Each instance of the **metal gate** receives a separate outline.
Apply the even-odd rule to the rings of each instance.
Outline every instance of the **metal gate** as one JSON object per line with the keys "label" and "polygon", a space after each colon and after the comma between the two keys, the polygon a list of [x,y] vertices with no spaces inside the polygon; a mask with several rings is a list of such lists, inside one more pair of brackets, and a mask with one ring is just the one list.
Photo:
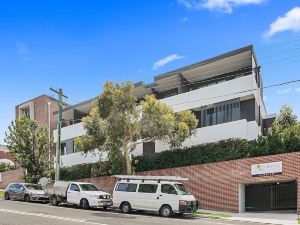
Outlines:
{"label": "metal gate", "polygon": [[245,203],[246,211],[262,211],[285,210],[290,210],[297,209],[297,184],[295,180],[291,182],[265,183],[261,184],[247,184],[245,187]]}

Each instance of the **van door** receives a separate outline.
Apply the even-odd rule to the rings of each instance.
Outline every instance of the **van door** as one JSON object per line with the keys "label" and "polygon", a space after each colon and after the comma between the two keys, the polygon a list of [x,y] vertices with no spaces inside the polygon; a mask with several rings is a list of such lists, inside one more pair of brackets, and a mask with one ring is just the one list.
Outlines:
{"label": "van door", "polygon": [[67,195],[67,202],[71,204],[74,204],[79,205],[81,199],[80,190],[79,186],[76,184],[71,183],[68,190]]}
{"label": "van door", "polygon": [[160,207],[160,203],[158,194],[158,188],[159,184],[139,184],[139,186],[137,196],[137,209],[147,210],[152,211],[158,211]]}
{"label": "van door", "polygon": [[173,185],[171,184],[161,184],[159,199],[160,199],[160,204],[162,205],[166,204],[170,205],[173,211],[179,211],[179,201],[180,197],[177,191]]}

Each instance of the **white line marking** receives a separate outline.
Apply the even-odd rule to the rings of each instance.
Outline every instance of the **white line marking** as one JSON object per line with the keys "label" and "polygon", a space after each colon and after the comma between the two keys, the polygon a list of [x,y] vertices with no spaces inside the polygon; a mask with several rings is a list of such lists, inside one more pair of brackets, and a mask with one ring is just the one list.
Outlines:
{"label": "white line marking", "polygon": [[108,225],[106,224],[105,224],[93,222],[88,221],[84,220],[71,218],[65,217],[56,216],[52,215],[49,215],[41,213],[31,213],[18,211],[5,209],[0,209],[0,212],[3,212],[17,214],[31,216],[47,218],[59,220],[66,221],[81,223],[97,225]]}

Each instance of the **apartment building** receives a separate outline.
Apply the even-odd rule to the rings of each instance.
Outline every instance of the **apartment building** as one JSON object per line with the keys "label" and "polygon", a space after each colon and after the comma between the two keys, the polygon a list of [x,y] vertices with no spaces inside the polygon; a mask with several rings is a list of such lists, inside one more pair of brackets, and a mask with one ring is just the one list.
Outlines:
{"label": "apartment building", "polygon": [[[53,130],[57,129],[57,119],[54,115],[54,112],[57,111],[58,107],[58,103],[57,103],[56,99],[46,95],[42,95],[37,97],[20,104],[15,107],[15,115],[16,119],[17,119],[23,116],[29,117],[30,119],[35,120],[39,124],[45,126],[47,126],[50,131],[50,134],[53,134]],[[53,148],[51,155],[55,155],[54,153],[54,149]]]}
{"label": "apartment building", "polygon": [[[177,112],[184,110],[192,110],[200,121],[195,135],[190,138],[183,143],[183,147],[185,147],[232,138],[241,138],[250,141],[255,140],[258,136],[267,132],[274,117],[267,114],[263,99],[263,83],[259,65],[254,52],[253,46],[250,45],[185,67],[156,76],[153,83],[147,84],[141,81],[135,84],[135,95],[138,101],[148,94],[153,94],[161,101],[173,107],[174,111]],[[94,154],[97,150],[84,156],[80,152],[76,152],[73,141],[77,137],[84,135],[85,133],[81,119],[89,113],[91,109],[93,99],[86,101],[63,109],[63,119],[68,122],[63,124],[62,133],[62,150],[61,165],[64,167],[85,163],[93,163],[98,161],[98,157]],[[155,141],[155,143],[146,143],[138,145],[133,153],[134,155],[147,154],[164,151],[169,149],[168,145],[160,141]],[[53,139],[56,141],[56,134]]]}

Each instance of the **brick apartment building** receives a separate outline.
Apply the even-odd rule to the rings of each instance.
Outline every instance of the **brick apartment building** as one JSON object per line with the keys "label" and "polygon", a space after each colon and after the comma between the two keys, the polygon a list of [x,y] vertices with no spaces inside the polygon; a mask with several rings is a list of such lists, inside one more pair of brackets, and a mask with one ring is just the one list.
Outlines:
{"label": "brick apartment building", "polygon": [[55,111],[57,111],[58,107],[58,103],[57,103],[56,99],[46,95],[42,95],[37,97],[20,104],[15,107],[15,113],[16,119],[20,118],[22,116],[26,116],[37,122],[41,125],[45,126],[50,127],[50,132],[51,136],[53,134],[53,130],[57,128],[57,120],[53,115]]}

